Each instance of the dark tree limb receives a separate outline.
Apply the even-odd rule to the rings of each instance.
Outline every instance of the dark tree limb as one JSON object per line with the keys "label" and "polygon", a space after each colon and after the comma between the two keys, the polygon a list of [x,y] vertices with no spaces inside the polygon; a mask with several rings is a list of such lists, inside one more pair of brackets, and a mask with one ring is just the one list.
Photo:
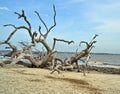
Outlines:
{"label": "dark tree limb", "polygon": [[63,42],[68,43],[68,45],[72,43],[74,43],[74,41],[67,41],[63,39],[60,39],[54,38],[54,42],[53,45],[52,50],[54,50],[56,43],[56,41],[59,41]]}
{"label": "dark tree limb", "polygon": [[2,26],[5,26],[3,27],[12,26],[15,30],[16,28],[16,26],[12,24],[7,24]]}
{"label": "dark tree limb", "polygon": [[94,39],[98,36],[100,35],[96,34],[95,35],[92,39],[90,43],[93,42]]}
{"label": "dark tree limb", "polygon": [[80,47],[82,43],[85,43],[87,47],[89,46],[88,42],[82,41],[81,41],[79,45]]}
{"label": "dark tree limb", "polygon": [[18,19],[23,18],[28,25],[30,30],[31,30],[31,25],[29,21],[28,21],[26,16],[25,15],[24,10],[22,10],[22,14],[20,14],[16,12],[13,12],[18,15]]}
{"label": "dark tree limb", "polygon": [[38,30],[40,35],[39,39],[41,39],[41,36],[44,37],[44,33],[43,35],[41,31],[41,27],[40,25]]}

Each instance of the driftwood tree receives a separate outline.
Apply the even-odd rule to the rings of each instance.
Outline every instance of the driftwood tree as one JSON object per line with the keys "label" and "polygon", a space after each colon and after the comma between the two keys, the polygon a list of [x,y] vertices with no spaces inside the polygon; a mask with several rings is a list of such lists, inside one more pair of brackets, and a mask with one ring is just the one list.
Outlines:
{"label": "driftwood tree", "polygon": [[[65,70],[69,69],[73,70],[74,66],[72,65],[75,63],[77,67],[79,73],[79,71],[80,71],[78,63],[78,60],[82,60],[83,62],[83,58],[85,58],[84,62],[86,63],[84,67],[84,74],[85,76],[85,71],[87,64],[88,61],[90,57],[90,52],[93,47],[94,43],[96,43],[96,41],[95,40],[98,35],[95,35],[90,42],[82,41],[81,40],[80,45],[84,43],[85,45],[86,43],[86,48],[83,50],[79,52],[76,52],[69,60],[67,59],[63,60],[55,56],[54,53],[56,53],[55,49],[54,51],[56,44],[56,42],[64,42],[68,44],[68,45],[75,42],[73,41],[67,41],[63,39],[53,38],[53,43],[52,47],[48,45],[47,41],[46,41],[49,34],[56,25],[56,12],[54,4],[53,7],[54,14],[53,19],[53,25],[50,27],[48,27],[44,20],[43,20],[40,15],[36,10],[35,13],[43,25],[46,31],[44,34],[41,30],[41,26],[39,26],[37,31],[32,31],[32,27],[31,24],[27,18],[25,14],[24,10],[22,10],[22,13],[15,12],[15,13],[18,17],[18,19],[23,19],[24,21],[27,25],[25,26],[26,25],[21,26],[17,26],[12,24],[7,24],[3,26],[7,27],[9,27],[8,26],[13,28],[13,30],[5,41],[1,42],[0,41],[0,45],[5,44],[6,44],[9,46],[5,48],[11,48],[12,50],[11,52],[5,55],[6,56],[10,57],[11,58],[7,60],[0,64],[0,66],[5,66],[3,65],[9,62],[9,63],[14,64],[21,64],[28,67],[39,67],[43,68],[48,67],[53,70],[52,71],[51,73],[54,73],[56,70],[59,74],[60,72],[59,68],[60,69]],[[25,42],[18,42],[23,46],[22,49],[18,49],[17,46],[13,45],[10,41],[14,34],[20,30],[23,29],[27,31],[30,37],[31,42],[26,44]],[[35,59],[33,54],[32,52],[32,48],[36,46],[38,43],[42,44],[46,51],[41,56],[40,54],[38,59]],[[29,60],[31,64],[27,64],[26,62],[20,62],[22,58]],[[57,64],[57,61],[62,62],[59,64]]]}
{"label": "driftwood tree", "polygon": [[94,46],[94,43],[96,43],[95,38],[99,35],[96,34],[92,39],[90,42],[82,41],[80,42],[80,46],[83,42],[84,43],[86,44],[86,48],[83,50],[77,53],[73,56],[70,58],[70,62],[71,64],[76,63],[78,69],[78,73],[80,71],[78,63],[78,60],[82,60],[83,62],[82,58],[86,58],[85,59],[84,63],[85,61],[85,67],[84,65],[83,72],[85,76],[85,70],[87,66],[87,63],[90,57],[90,52]]}
{"label": "driftwood tree", "polygon": [[85,76],[85,71],[87,68],[87,62],[89,61],[90,57],[90,52],[94,46],[94,42],[95,43],[97,42],[95,40],[98,35],[96,34],[92,39],[90,42],[82,41],[80,43],[80,47],[82,43],[83,45],[83,43],[86,44],[86,48],[83,50],[79,52],[76,52],[72,57],[71,56],[69,60],[65,59],[63,64],[61,65],[56,66],[55,69],[50,73],[54,73],[56,70],[59,74],[60,72],[59,68],[60,69],[64,70],[67,69],[73,69],[73,64],[75,63],[77,67],[78,71],[79,72],[80,72],[80,68],[78,67],[80,67],[78,63],[78,60],[80,60],[86,63],[85,64],[83,67],[83,73]]}
{"label": "driftwood tree", "polygon": [[[53,55],[56,51],[54,51],[55,46],[57,41],[59,41],[64,42],[70,44],[74,42],[72,41],[67,41],[63,39],[59,39],[55,38],[53,39],[54,43],[53,41],[53,45],[51,48],[46,41],[46,40],[48,36],[48,35],[52,29],[56,26],[56,12],[54,4],[53,6],[54,14],[53,21],[54,19],[54,23],[49,29],[43,19],[42,19],[40,15],[36,10],[35,13],[38,17],[41,22],[44,26],[46,30],[46,32],[44,35],[41,30],[41,26],[39,26],[39,28],[37,32],[32,32],[32,27],[30,23],[25,14],[24,10],[23,9],[21,14],[16,12],[15,13],[17,16],[18,14],[18,19],[22,19],[23,17],[24,22],[28,25],[26,26],[20,26],[16,27],[15,25],[11,24],[4,25],[5,27],[10,26],[14,28],[14,30],[12,32],[4,42],[0,42],[0,44],[6,44],[10,46],[8,47],[12,49],[12,50],[9,54],[5,55],[11,57],[12,61],[11,63],[14,64],[18,62],[23,58],[24,58],[30,61],[32,65],[33,66],[37,67],[41,67],[52,66],[51,68],[53,68],[55,64],[55,63],[57,60],[61,62],[62,64],[63,62],[62,60],[58,58]],[[23,29],[27,31],[28,32],[31,39],[31,43],[28,45],[26,45],[22,42],[21,44],[25,46],[20,50],[19,51],[17,47],[13,45],[9,42],[13,35],[19,30],[22,29]],[[33,46],[36,46],[37,43],[41,43],[44,47],[46,49],[46,53],[43,57],[38,60],[34,59],[32,53],[33,52],[29,49],[32,49]],[[24,52],[29,51],[30,51],[30,54],[27,54]],[[15,57],[17,58],[14,58]]]}

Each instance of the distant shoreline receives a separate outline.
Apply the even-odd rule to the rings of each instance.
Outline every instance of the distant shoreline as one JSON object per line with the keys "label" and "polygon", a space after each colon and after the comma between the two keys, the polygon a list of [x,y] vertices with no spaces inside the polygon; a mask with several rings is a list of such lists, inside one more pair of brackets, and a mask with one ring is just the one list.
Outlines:
{"label": "distant shoreline", "polygon": [[[94,52],[96,53],[92,52],[89,54],[96,55],[120,55],[119,53],[100,53]],[[75,54],[77,52],[65,52],[59,51],[56,53],[64,53]],[[0,53],[6,52],[4,53],[9,52],[12,50],[0,50]],[[33,53],[37,53],[37,51],[33,51]]]}

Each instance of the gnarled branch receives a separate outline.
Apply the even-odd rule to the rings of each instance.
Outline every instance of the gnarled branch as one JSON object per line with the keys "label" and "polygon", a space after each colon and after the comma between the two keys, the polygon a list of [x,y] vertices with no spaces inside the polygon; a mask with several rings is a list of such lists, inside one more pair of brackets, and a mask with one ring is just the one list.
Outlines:
{"label": "gnarled branch", "polygon": [[28,21],[26,16],[25,15],[24,10],[22,10],[22,14],[20,14],[16,12],[13,12],[18,15],[18,19],[23,18],[24,18],[25,22],[28,24],[30,31],[31,29],[31,25],[29,21]]}
{"label": "gnarled branch", "polygon": [[68,45],[72,43],[74,43],[74,41],[67,41],[63,39],[60,39],[54,38],[54,42],[53,45],[52,50],[54,50],[56,43],[56,41],[59,41],[63,42],[68,43]]}

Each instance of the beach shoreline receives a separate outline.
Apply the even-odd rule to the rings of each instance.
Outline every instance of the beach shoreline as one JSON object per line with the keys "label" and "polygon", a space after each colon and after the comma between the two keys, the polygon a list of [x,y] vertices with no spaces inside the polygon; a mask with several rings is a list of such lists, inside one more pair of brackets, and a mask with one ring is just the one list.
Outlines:
{"label": "beach shoreline", "polygon": [[[93,71],[100,72],[110,74],[119,74],[120,76],[120,66],[111,65],[105,64],[102,62],[95,62],[92,61],[88,62],[87,66],[87,70],[84,71],[90,71],[88,72]],[[0,60],[0,67],[4,67],[13,68],[23,68],[26,66],[17,64],[11,64],[13,65],[9,64],[1,65],[1,63],[5,60]],[[79,64],[80,69],[82,72],[85,65],[83,64]],[[75,66],[75,70],[77,68],[75,64],[74,68]]]}

